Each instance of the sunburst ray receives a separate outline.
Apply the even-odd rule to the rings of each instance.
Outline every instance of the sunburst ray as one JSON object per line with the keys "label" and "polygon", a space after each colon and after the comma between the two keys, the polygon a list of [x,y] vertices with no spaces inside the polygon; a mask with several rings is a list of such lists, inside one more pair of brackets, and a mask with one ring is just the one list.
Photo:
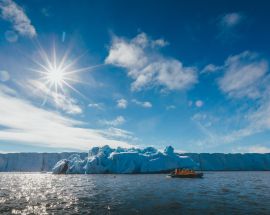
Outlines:
{"label": "sunburst ray", "polygon": [[80,58],[84,56],[84,54],[79,56],[72,60],[69,59],[70,48],[65,52],[60,59],[57,53],[55,45],[54,43],[52,47],[51,56],[49,56],[45,50],[39,45],[39,50],[38,52],[41,58],[40,61],[32,59],[34,63],[39,67],[37,68],[30,68],[28,69],[38,74],[39,74],[40,78],[39,78],[41,85],[45,85],[46,87],[45,97],[42,104],[45,105],[48,97],[52,97],[57,103],[57,94],[67,96],[68,89],[72,90],[81,96],[86,98],[82,93],[73,86],[76,83],[83,83],[78,77],[78,73],[85,72],[92,70],[102,65],[91,66],[79,68],[75,68]]}

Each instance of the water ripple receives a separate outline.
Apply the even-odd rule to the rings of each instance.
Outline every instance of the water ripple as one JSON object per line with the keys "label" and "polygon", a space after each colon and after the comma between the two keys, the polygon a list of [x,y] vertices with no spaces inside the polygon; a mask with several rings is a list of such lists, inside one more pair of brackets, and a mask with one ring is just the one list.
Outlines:
{"label": "water ripple", "polygon": [[4,173],[0,173],[0,214],[185,214],[189,213],[198,214],[270,214],[270,206],[269,202],[270,198],[270,172],[210,172],[205,174],[205,179],[174,179],[168,178],[161,174],[159,175],[62,175],[40,174]]}

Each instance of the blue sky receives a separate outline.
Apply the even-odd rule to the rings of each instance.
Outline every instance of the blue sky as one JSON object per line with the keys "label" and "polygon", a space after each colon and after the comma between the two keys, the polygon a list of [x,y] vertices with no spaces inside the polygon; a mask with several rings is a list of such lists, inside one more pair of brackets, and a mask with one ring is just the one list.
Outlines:
{"label": "blue sky", "polygon": [[41,152],[87,150],[93,146],[107,144],[115,147],[119,146],[126,147],[135,146],[142,147],[151,145],[160,148],[171,145],[181,152],[257,152],[261,153],[270,152],[269,139],[270,135],[269,54],[270,47],[269,8],[267,1],[143,1],[37,1],[33,0],[23,1],[0,0],[0,152],[36,151]]}

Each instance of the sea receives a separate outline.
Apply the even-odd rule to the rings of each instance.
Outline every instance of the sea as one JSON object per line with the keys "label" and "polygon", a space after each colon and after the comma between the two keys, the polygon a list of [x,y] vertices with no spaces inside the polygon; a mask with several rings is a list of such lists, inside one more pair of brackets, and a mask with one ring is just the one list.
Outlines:
{"label": "sea", "polygon": [[0,214],[93,214],[145,214],[149,215],[164,214],[264,214],[270,214],[270,172],[239,172],[204,172],[204,179],[189,179],[171,178],[164,174],[128,174],[124,175],[108,174],[78,175],[55,175],[48,173],[44,174],[38,173],[0,173]]}

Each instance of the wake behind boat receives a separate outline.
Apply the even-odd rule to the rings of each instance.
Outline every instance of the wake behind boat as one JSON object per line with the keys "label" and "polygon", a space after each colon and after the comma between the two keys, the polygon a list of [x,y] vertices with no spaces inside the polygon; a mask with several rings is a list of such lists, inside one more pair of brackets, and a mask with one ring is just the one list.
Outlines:
{"label": "wake behind boat", "polygon": [[185,169],[174,169],[176,170],[170,173],[172,174],[169,174],[170,177],[175,178],[201,178],[203,177],[203,173],[202,172],[198,173],[193,170]]}

